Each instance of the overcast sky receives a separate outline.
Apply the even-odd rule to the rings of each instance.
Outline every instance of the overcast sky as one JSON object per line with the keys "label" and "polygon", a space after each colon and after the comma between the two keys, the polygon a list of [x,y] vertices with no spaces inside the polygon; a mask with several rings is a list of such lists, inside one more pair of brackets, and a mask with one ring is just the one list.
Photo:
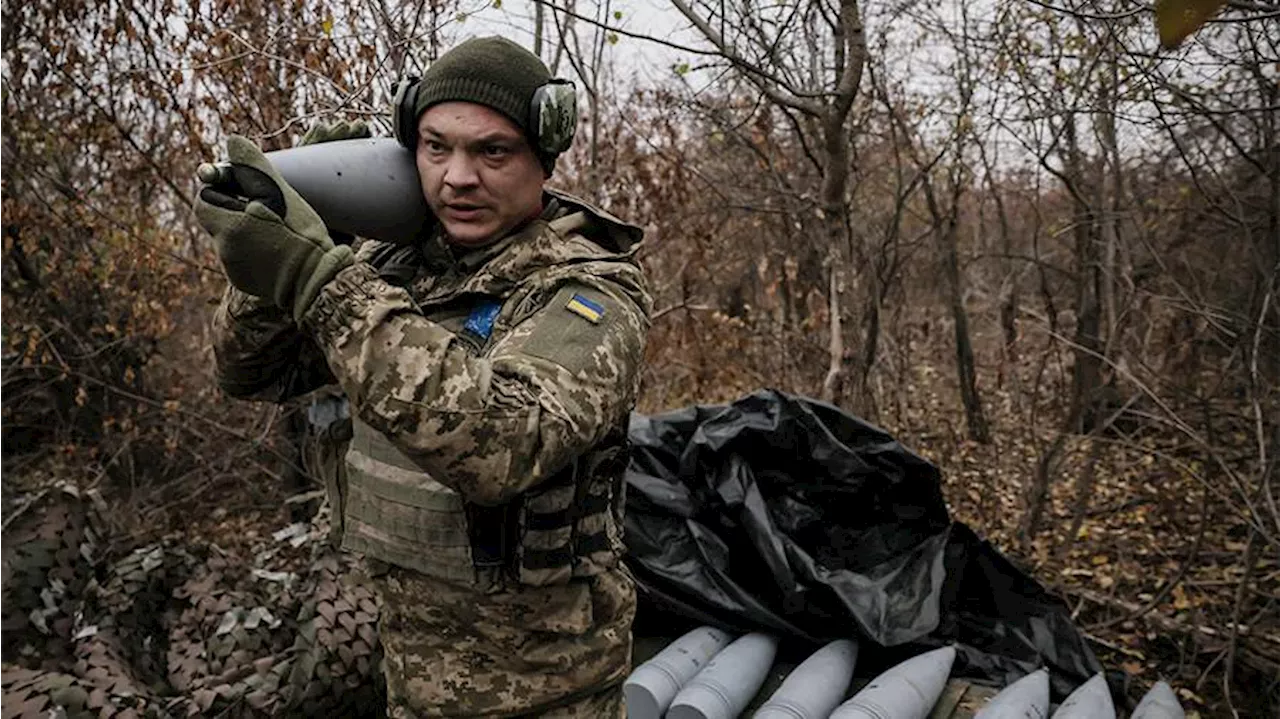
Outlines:
{"label": "overcast sky", "polygon": [[[585,15],[594,15],[598,7],[607,9],[607,24],[635,34],[658,37],[677,44],[695,47],[705,47],[698,34],[678,11],[665,0],[615,0],[598,6],[582,2],[578,11]],[[451,27],[450,32],[460,39],[477,35],[502,34],[532,50],[534,33],[534,3],[529,0],[501,0],[495,8],[493,0],[463,0],[463,6],[471,9],[466,20]],[[692,55],[652,42],[619,35],[618,42],[605,48],[606,55],[625,83],[650,84],[645,81],[671,76],[673,65],[695,59]],[[579,21],[582,43],[590,42],[589,26]],[[554,28],[548,11],[546,21],[546,35],[555,36]],[[572,68],[564,65],[558,70],[561,76],[572,77]],[[550,49],[544,51],[544,59],[549,60]],[[601,20],[605,20],[605,12],[601,12]],[[613,15],[621,12],[620,19]]]}

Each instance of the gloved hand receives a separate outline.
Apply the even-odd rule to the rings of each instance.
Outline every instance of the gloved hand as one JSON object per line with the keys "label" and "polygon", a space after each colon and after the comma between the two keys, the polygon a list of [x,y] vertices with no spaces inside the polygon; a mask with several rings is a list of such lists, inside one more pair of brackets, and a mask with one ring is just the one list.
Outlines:
{"label": "gloved hand", "polygon": [[348,246],[335,246],[319,216],[276,171],[257,146],[244,137],[233,135],[227,141],[229,166],[217,167],[202,165],[197,172],[203,184],[194,205],[197,219],[215,240],[215,246],[231,284],[246,293],[271,299],[299,322],[324,285],[342,269],[354,263],[353,253]]}
{"label": "gloved hand", "polygon": [[331,123],[320,123],[309,128],[300,141],[300,146],[316,144],[327,142],[371,137],[371,132],[367,124],[363,121],[339,121]]}

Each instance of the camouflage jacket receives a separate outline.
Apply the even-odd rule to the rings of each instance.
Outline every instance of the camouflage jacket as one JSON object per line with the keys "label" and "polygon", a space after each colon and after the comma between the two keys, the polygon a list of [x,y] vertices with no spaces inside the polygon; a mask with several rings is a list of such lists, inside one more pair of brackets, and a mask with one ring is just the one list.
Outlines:
{"label": "camouflage jacket", "polygon": [[[298,327],[273,303],[229,288],[214,321],[218,382],[233,397],[279,402],[336,382],[351,400],[354,415],[378,431],[440,481],[477,504],[501,504],[548,477],[624,423],[635,399],[651,303],[643,275],[633,258],[641,231],[557,192],[541,217],[492,245],[458,256],[438,236],[415,248],[369,241],[360,245],[357,260],[324,288]],[[497,314],[469,327],[477,297],[498,300]],[[579,308],[574,295],[595,298],[594,308]]]}

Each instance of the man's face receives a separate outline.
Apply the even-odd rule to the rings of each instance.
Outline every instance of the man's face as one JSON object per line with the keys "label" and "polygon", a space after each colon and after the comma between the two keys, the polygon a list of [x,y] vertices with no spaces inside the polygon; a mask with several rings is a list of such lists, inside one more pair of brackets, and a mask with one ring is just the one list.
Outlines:
{"label": "man's face", "polygon": [[467,102],[446,102],[431,107],[420,117],[418,125],[419,139],[416,161],[425,198],[442,225],[450,243],[464,247],[479,247],[500,239],[513,228],[540,213],[545,176],[537,157],[517,125],[504,115],[486,106]]}

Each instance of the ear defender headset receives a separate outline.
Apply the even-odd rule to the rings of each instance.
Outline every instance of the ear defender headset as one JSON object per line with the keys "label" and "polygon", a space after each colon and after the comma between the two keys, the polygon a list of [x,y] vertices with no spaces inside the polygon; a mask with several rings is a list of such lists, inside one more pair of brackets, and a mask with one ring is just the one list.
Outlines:
{"label": "ear defender headset", "polygon": [[[572,82],[564,79],[554,79],[537,88],[530,103],[526,125],[529,129],[535,152],[541,157],[553,158],[569,148],[574,137],[577,121],[576,91]],[[418,142],[417,117],[415,110],[420,77],[409,77],[398,82],[393,98],[392,119],[394,136],[401,145],[412,151],[416,151]]]}

